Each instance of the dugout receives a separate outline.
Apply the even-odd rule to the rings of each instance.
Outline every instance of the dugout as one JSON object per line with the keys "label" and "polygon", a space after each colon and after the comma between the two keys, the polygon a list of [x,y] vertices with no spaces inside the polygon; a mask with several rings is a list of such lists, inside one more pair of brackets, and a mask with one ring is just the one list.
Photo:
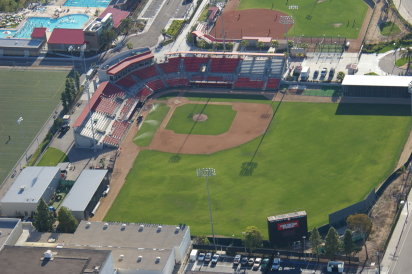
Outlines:
{"label": "dugout", "polygon": [[346,75],[342,83],[343,96],[358,97],[372,97],[395,98],[409,98],[408,86],[412,81],[412,77],[408,76],[385,76],[363,75]]}
{"label": "dugout", "polygon": [[280,215],[267,217],[268,230],[269,240],[272,246],[285,246],[290,244],[296,241],[301,241],[303,236],[307,236],[307,215],[306,211],[299,211]]}

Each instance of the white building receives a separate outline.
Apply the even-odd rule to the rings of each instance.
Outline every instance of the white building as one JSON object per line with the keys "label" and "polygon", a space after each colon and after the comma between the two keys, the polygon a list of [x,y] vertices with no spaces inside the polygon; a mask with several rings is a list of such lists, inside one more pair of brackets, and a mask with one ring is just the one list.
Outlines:
{"label": "white building", "polygon": [[1,216],[7,216],[11,217],[18,216],[32,216],[36,211],[38,203],[42,198],[47,203],[51,198],[56,189],[61,178],[61,172],[59,167],[39,167],[25,167],[5,195],[0,201],[0,208]]}

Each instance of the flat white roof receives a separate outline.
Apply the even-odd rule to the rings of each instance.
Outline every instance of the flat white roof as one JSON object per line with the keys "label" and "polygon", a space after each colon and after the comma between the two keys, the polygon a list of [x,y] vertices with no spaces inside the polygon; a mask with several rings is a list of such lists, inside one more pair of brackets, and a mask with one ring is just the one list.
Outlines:
{"label": "flat white roof", "polygon": [[412,82],[412,76],[384,76],[364,75],[346,75],[342,83],[343,86],[376,86],[399,87],[408,87],[409,83]]}
{"label": "flat white roof", "polygon": [[1,200],[2,203],[37,203],[43,195],[46,190],[55,177],[56,175],[60,173],[60,167],[46,167],[34,166],[24,168],[15,181]]}
{"label": "flat white roof", "polygon": [[84,211],[102,182],[106,175],[108,170],[97,170],[83,170],[70,191],[66,197],[61,205],[62,206],[66,207],[72,211]]}

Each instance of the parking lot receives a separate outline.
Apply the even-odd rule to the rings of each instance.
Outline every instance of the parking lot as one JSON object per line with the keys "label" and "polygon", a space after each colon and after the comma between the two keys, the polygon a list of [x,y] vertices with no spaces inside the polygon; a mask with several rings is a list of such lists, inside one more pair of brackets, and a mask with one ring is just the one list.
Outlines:
{"label": "parking lot", "polygon": [[[220,256],[219,260],[216,264],[209,262],[201,261],[189,262],[186,268],[186,273],[196,273],[194,272],[203,273],[326,273],[326,263],[318,263],[314,260],[302,259],[303,260],[281,259],[281,265],[279,271],[271,271],[272,259],[269,263],[268,267],[262,270],[260,267],[258,269],[254,269],[249,264],[248,266],[236,265],[233,264],[234,257],[228,256]],[[357,273],[357,268],[352,267],[352,268],[345,267],[344,273]]]}

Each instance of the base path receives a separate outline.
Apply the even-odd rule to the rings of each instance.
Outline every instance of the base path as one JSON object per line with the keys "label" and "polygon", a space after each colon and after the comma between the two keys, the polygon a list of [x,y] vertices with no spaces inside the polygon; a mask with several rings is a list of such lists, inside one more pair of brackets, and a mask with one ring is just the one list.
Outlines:
{"label": "base path", "polygon": [[292,26],[292,24],[288,25],[280,24],[280,16],[287,16],[287,14],[275,10],[263,9],[249,9],[247,10],[225,10],[221,16],[218,19],[214,27],[209,33],[215,37],[222,39],[224,34],[225,39],[240,39],[245,36],[254,37],[270,37],[273,39],[279,39],[284,38],[285,35]]}
{"label": "base path", "polygon": [[233,109],[237,112],[231,126],[227,132],[219,135],[206,135],[178,134],[171,130],[165,129],[176,107],[186,104],[205,104],[205,102],[190,101],[184,98],[173,98],[168,100],[168,104],[171,108],[153,138],[151,144],[148,149],[171,153],[194,154],[210,154],[227,149],[239,146],[254,139],[263,134],[269,125],[272,114],[272,107],[268,104],[248,103],[226,102],[210,102],[207,104],[220,105],[231,105]]}

